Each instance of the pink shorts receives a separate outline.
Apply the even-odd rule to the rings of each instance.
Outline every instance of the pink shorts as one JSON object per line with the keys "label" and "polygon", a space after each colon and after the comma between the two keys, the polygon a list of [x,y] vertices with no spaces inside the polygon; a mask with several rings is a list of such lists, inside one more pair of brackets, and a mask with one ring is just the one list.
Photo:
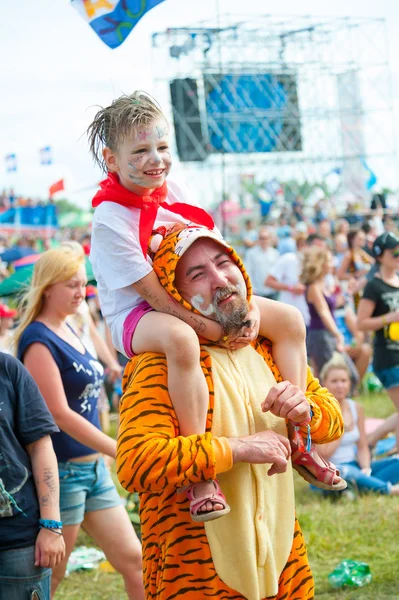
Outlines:
{"label": "pink shorts", "polygon": [[135,330],[140,319],[147,313],[154,310],[146,301],[142,301],[129,313],[124,322],[123,328],[122,341],[125,353],[128,358],[132,358],[134,354],[132,350],[132,341]]}

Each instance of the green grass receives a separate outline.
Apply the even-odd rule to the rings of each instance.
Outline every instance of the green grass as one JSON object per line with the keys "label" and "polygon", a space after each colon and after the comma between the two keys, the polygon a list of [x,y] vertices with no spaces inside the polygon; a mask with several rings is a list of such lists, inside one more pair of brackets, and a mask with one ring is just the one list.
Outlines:
{"label": "green grass", "polygon": [[[297,513],[306,540],[310,562],[316,582],[316,600],[399,600],[399,579],[398,575],[399,553],[398,533],[399,529],[399,498],[376,496],[363,496],[352,501],[346,500],[335,502],[317,496],[311,492],[303,480],[295,474],[296,499]],[[56,600],[126,600],[121,577],[115,573],[105,573],[99,570],[73,573],[60,586]],[[328,574],[344,559],[352,559],[366,562],[370,567],[373,578],[371,583],[363,588],[353,589],[333,589],[327,581]],[[361,395],[358,399],[365,408],[366,415],[384,418],[393,413],[392,403],[385,394]],[[83,531],[79,536],[78,545],[93,545]]]}

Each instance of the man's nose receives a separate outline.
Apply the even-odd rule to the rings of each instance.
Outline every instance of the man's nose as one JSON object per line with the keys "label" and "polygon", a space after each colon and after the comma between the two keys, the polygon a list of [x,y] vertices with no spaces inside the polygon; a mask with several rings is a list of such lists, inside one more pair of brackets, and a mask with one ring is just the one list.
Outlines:
{"label": "man's nose", "polygon": [[214,265],[212,265],[211,270],[210,276],[210,280],[212,285],[212,288],[215,290],[226,287],[229,283],[227,276],[219,269]]}

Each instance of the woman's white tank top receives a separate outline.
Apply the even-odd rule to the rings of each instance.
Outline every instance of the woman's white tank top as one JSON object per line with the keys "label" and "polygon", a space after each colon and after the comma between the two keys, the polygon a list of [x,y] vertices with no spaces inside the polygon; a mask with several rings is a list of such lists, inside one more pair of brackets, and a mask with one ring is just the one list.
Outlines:
{"label": "woman's white tank top", "polygon": [[360,434],[358,426],[358,418],[356,404],[353,400],[348,398],[347,400],[352,414],[354,425],[353,429],[350,431],[345,431],[341,438],[341,442],[339,446],[330,458],[331,462],[337,464],[348,463],[356,460],[357,454],[357,444],[360,438]]}

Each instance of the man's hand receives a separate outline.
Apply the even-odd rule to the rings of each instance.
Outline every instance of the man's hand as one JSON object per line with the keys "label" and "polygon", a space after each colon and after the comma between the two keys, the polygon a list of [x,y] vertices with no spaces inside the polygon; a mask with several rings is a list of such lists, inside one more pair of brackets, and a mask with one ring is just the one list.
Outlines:
{"label": "man's hand", "polygon": [[302,423],[310,420],[310,405],[304,393],[299,387],[294,385],[287,381],[283,381],[271,387],[267,396],[261,406],[263,412],[269,411],[276,416],[284,418],[296,423]]}
{"label": "man's hand", "polygon": [[233,454],[233,462],[245,462],[253,464],[272,464],[268,472],[270,476],[277,473],[282,473],[286,471],[289,458],[291,453],[290,444],[287,438],[273,431],[266,430],[258,433],[238,438],[228,438]]}
{"label": "man's hand", "polygon": [[65,555],[65,544],[63,536],[44,528],[40,529],[36,540],[35,549],[35,567],[53,568],[61,562]]}

